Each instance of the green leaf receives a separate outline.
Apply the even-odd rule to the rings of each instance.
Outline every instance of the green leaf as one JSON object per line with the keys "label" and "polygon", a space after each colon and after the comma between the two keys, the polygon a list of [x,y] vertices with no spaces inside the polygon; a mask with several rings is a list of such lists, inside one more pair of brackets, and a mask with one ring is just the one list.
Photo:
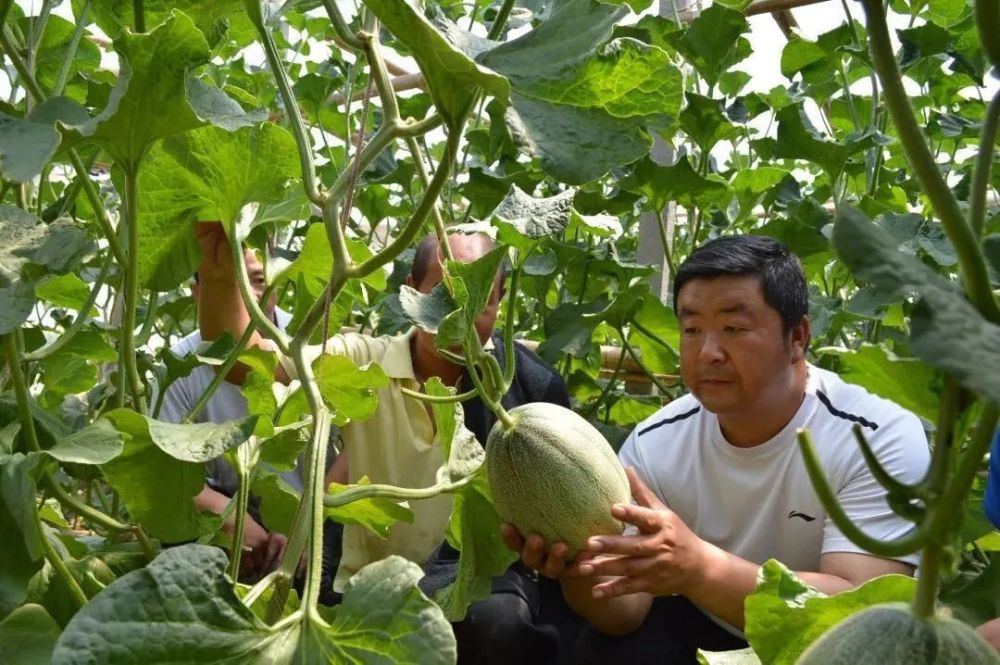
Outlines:
{"label": "green leaf", "polygon": [[691,63],[706,80],[710,87],[714,87],[720,76],[734,64],[743,60],[751,53],[749,42],[742,35],[750,31],[749,24],[741,12],[714,3],[699,14],[686,30],[666,35],[666,40]]}
{"label": "green leaf", "polygon": [[410,321],[424,330],[436,335],[442,322],[451,314],[459,308],[454,301],[443,283],[438,283],[427,295],[404,284],[400,290],[400,305],[403,312]]}
{"label": "green leaf", "polygon": [[471,57],[449,42],[445,37],[425,16],[421,6],[414,0],[371,0],[367,6],[395,36],[407,46],[420,67],[435,105],[449,127],[454,128],[469,109],[479,88],[505,102],[510,94],[510,85],[504,77],[475,62]]}
{"label": "green leaf", "polygon": [[139,177],[140,278],[147,287],[168,291],[189,278],[197,268],[200,254],[193,228],[194,220],[220,220],[232,237],[241,211],[248,203],[279,202],[285,198],[287,183],[299,175],[298,155],[294,140],[289,131],[269,123],[230,132],[216,127],[206,127],[165,139],[151,150]]}
{"label": "green leaf", "polygon": [[418,663],[429,665],[450,665],[456,661],[456,645],[452,629],[440,608],[424,596],[415,585],[423,574],[418,565],[394,555],[364,567],[347,582],[342,603],[331,611],[324,614],[329,626],[324,628],[310,623],[303,627],[302,643],[296,661],[302,663]]}
{"label": "green leaf", "polygon": [[808,160],[822,167],[832,179],[838,177],[850,157],[875,145],[885,145],[890,139],[868,129],[863,132],[851,134],[839,141],[831,141],[817,131],[808,118],[802,104],[786,106],[777,112],[778,125],[776,157]]}
{"label": "green leaf", "polygon": [[[332,251],[323,223],[314,223],[309,226],[299,255],[275,277],[275,283],[279,285],[287,280],[296,281],[301,277],[306,277],[318,292],[330,278],[333,261]],[[356,239],[347,239],[348,251],[353,262],[362,262],[373,255],[366,244]],[[386,278],[384,272],[377,270],[360,281],[377,290],[386,289]]]}
{"label": "green leaf", "polygon": [[42,275],[44,270],[63,274],[75,268],[94,247],[94,243],[88,238],[85,231],[68,219],[60,218],[49,224],[42,223],[33,215],[11,205],[0,205],[0,286],[12,286],[22,279],[32,284]]}
{"label": "green leaf", "polygon": [[678,371],[679,356],[677,352],[680,335],[678,322],[674,312],[650,292],[646,292],[642,296],[639,306],[633,317],[633,321],[659,339],[654,339],[637,327],[632,327],[628,338],[630,345],[637,349],[644,365],[652,372],[674,373]]}
{"label": "green leaf", "polygon": [[118,409],[107,414],[119,431],[134,437],[147,438],[165,453],[178,460],[195,463],[204,463],[216,458],[245,442],[253,433],[258,419],[255,415],[243,419],[216,423],[209,422],[183,424],[160,421],[123,409]]}
{"label": "green leaf", "polygon": [[705,177],[697,173],[686,156],[681,156],[673,166],[662,166],[647,158],[640,160],[636,165],[632,177],[622,182],[623,186],[642,193],[648,198],[654,210],[662,211],[668,203],[674,202],[686,208],[710,206],[714,204],[722,208],[731,196],[728,184],[717,176]]}
{"label": "green leaf", "polygon": [[301,494],[279,475],[259,467],[251,484],[251,491],[252,495],[260,498],[260,512],[263,524],[269,531],[286,534],[290,533],[296,511],[301,499]]}
{"label": "green leaf", "polygon": [[[48,276],[38,283],[35,288],[35,295],[40,299],[59,307],[63,307],[79,311],[87,300],[91,288],[74,273],[64,275],[52,275]],[[92,308],[89,312],[83,314],[90,317],[97,311]]]}
{"label": "green leaf", "polygon": [[497,236],[500,241],[514,246],[524,252],[546,238],[560,238],[572,219],[574,190],[570,189],[550,197],[538,198],[531,196],[515,185],[492,212],[491,224],[498,229]]}
{"label": "green leaf", "polygon": [[[624,8],[606,6],[590,0],[570,0],[555,10],[550,18],[526,34],[481,54],[477,60],[509,78],[512,86],[511,105],[505,118],[512,137],[529,155],[540,157],[543,169],[569,184],[580,184],[596,178],[615,166],[630,163],[649,150],[649,140],[642,128],[646,123],[667,124],[679,113],[683,88],[682,76],[662,49],[629,38],[607,41],[615,24],[628,12]],[[596,139],[608,135],[617,136],[614,142]]]}
{"label": "green leaf", "polygon": [[29,581],[43,565],[41,538],[34,515],[35,507],[35,485],[31,472],[38,460],[37,456],[27,457],[19,453],[12,456],[0,457],[0,532],[8,534],[3,547],[0,547],[0,616],[5,616],[23,603],[27,595]]}
{"label": "green leaf", "polygon": [[875,394],[890,400],[926,419],[933,422],[938,414],[940,399],[932,387],[939,383],[938,374],[934,369],[914,358],[900,358],[881,345],[864,344],[854,351],[836,348],[824,348],[823,352],[835,353],[840,359],[839,375],[848,382],[862,386]]}
{"label": "green leaf", "polygon": [[189,103],[199,118],[218,128],[232,132],[244,127],[252,127],[268,120],[268,113],[266,109],[261,108],[246,112],[241,105],[220,89],[207,83],[198,77],[188,77],[186,85],[186,91]]}
{"label": "green leaf", "polygon": [[313,362],[313,368],[318,386],[325,403],[334,411],[334,423],[340,426],[350,421],[360,422],[371,418],[378,406],[377,390],[389,386],[389,378],[377,363],[370,363],[359,368],[348,356],[324,354]]}
{"label": "green leaf", "polygon": [[487,218],[490,212],[506,197],[513,186],[525,191],[529,194],[544,177],[541,173],[533,171],[516,171],[504,176],[498,176],[490,174],[484,168],[474,167],[469,169],[469,180],[462,188],[463,195],[470,200],[471,210],[471,217],[479,219]]}
{"label": "green leaf", "polygon": [[471,262],[447,261],[448,273],[452,279],[458,279],[462,281],[461,297],[456,289],[455,303],[460,306],[464,315],[466,330],[474,327],[476,320],[489,301],[497,285],[499,269],[508,252],[506,247],[497,247],[485,255]]}
{"label": "green leaf", "polygon": [[50,456],[61,462],[84,464],[105,464],[122,452],[123,448],[122,436],[107,419],[102,418],[67,437],[61,439],[52,447],[44,451]]}
{"label": "green leaf", "polygon": [[712,98],[689,92],[686,96],[687,102],[685,109],[680,113],[680,121],[681,127],[685,132],[699,147],[704,152],[709,152],[720,141],[732,138],[737,132],[736,127],[731,124],[724,113],[722,100]]}
{"label": "green leaf", "polygon": [[911,577],[900,575],[887,575],[873,579],[854,589],[831,596],[825,596],[803,582],[782,564],[772,559],[761,567],[756,588],[746,599],[746,619],[745,634],[750,645],[763,662],[773,665],[793,665],[808,646],[827,630],[854,613],[875,604],[895,601],[910,602],[917,582]]}
{"label": "green leaf", "polygon": [[[355,500],[345,505],[336,507],[327,507],[323,510],[325,515],[343,524],[354,524],[364,526],[383,539],[388,538],[389,530],[392,525],[398,522],[413,523],[414,515],[405,503],[377,496],[373,496]],[[349,489],[371,484],[367,476],[362,476],[355,485],[344,485],[337,483],[330,483],[327,493],[332,496],[338,495]]]}
{"label": "green leaf", "polygon": [[[683,99],[683,78],[680,70],[671,63],[665,50],[631,39],[615,39],[597,50],[585,60],[579,62],[576,47],[560,53],[561,42],[546,42],[543,49],[540,42],[518,46],[500,47],[482,59],[508,78],[518,94],[536,100],[582,108],[601,108],[614,118],[627,118],[664,115],[666,123],[677,117]],[[559,35],[578,41],[579,36],[567,31],[560,25]],[[534,32],[547,32],[543,26]],[[541,59],[548,54],[553,58]]]}
{"label": "green leaf", "polygon": [[136,34],[124,32],[114,44],[121,60],[118,82],[111,94],[108,105],[100,115],[87,123],[73,127],[82,135],[100,143],[124,168],[135,168],[154,142],[169,135],[186,131],[204,124],[186,99],[187,72],[209,60],[209,50],[205,38],[188,16],[175,11],[167,20],[148,33]]}
{"label": "green leaf", "polygon": [[16,609],[0,623],[0,662],[22,665],[48,665],[51,661],[52,652],[61,629],[43,607],[35,604],[28,604]]}
{"label": "green leaf", "polygon": [[55,153],[61,140],[60,134],[51,123],[41,123],[0,113],[0,175],[6,180],[17,182],[26,182],[38,176]]}
{"label": "green leaf", "polygon": [[[602,110],[563,106],[556,110],[552,104],[535,101],[514,92],[511,96],[512,105],[508,108],[505,117],[511,136],[526,154],[539,159],[545,172],[570,185],[579,185],[596,179],[615,167],[633,162],[649,151],[651,141],[643,130],[643,120],[638,118],[615,119]],[[604,140],[608,136],[615,136],[615,141]]]}
{"label": "green leaf", "polygon": [[183,662],[243,663],[289,663],[294,649],[295,630],[275,631],[262,622],[237,598],[225,573],[227,559],[220,549],[198,545],[185,545],[165,550],[145,568],[128,573],[112,583],[74,616],[59,638],[53,654],[53,662],[80,665]]}
{"label": "green leaf", "polygon": [[769,166],[762,166],[754,169],[740,170],[733,179],[731,184],[740,207],[740,218],[745,218],[749,216],[766,192],[777,185],[788,175],[788,171],[780,168]]}
{"label": "green leaf", "polygon": [[946,280],[913,256],[904,254],[897,249],[895,240],[885,231],[870,221],[858,209],[843,205],[836,218],[833,238],[835,249],[857,278],[871,282],[881,293],[889,297],[902,298],[915,293],[921,298],[911,312],[911,352],[929,364],[942,369],[968,388],[991,400],[1000,402],[1000,353],[994,341],[1000,338],[1000,326],[986,321],[968,301],[955,284]]}
{"label": "green leaf", "polygon": [[[133,519],[142,523],[151,535],[165,542],[181,542],[193,539],[213,529],[218,520],[201,515],[195,508],[193,498],[203,488],[205,480],[205,464],[177,459],[162,450],[153,440],[149,421],[145,417],[127,409],[118,409],[104,414],[126,438],[122,454],[100,467],[109,483],[119,494]],[[183,449],[186,442],[177,440],[178,449]]]}
{"label": "green leaf", "polygon": [[503,574],[518,557],[502,543],[500,527],[501,521],[494,508],[490,497],[484,464],[475,473],[467,484],[453,496],[453,506],[447,532],[447,541],[461,553],[456,578],[453,582],[436,593],[433,599],[439,604],[450,621],[459,621],[464,618],[468,607],[471,603],[490,596],[493,578]]}
{"label": "green leaf", "polygon": [[[253,30],[243,11],[242,3],[238,0],[215,0],[211,3],[200,0],[143,0],[143,12],[147,29],[152,28],[169,19],[175,9],[183,12],[191,18],[210,44],[216,43],[226,32],[227,26],[231,32]],[[113,39],[117,39],[128,30],[133,30],[135,26],[134,8],[136,4],[130,0],[98,0],[92,3],[90,16],[103,32]],[[84,0],[73,0],[74,15],[78,17]]]}

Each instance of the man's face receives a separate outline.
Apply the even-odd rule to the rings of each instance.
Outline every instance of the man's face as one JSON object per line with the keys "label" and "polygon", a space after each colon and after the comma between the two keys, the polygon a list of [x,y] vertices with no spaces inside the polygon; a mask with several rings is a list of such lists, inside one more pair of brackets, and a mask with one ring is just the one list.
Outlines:
{"label": "man's face", "polygon": [[783,332],[780,314],[765,302],[759,280],[756,276],[735,277],[721,276],[709,279],[695,279],[685,284],[678,295],[677,308],[681,330],[680,355],[682,376],[689,389],[709,411],[721,415],[744,415],[763,408],[770,408],[786,393],[794,365],[803,359],[808,336],[808,321],[804,319],[787,337]]}
{"label": "man's face", "polygon": [[[499,311],[502,284],[498,278],[486,306],[476,319],[475,326],[481,343],[485,344],[492,334]],[[481,258],[486,252],[481,240],[475,236],[449,236],[453,256],[456,261],[471,262]],[[430,260],[423,278],[420,284],[415,284],[408,278],[409,285],[422,293],[428,293],[444,279],[439,255]],[[421,345],[427,348],[435,348],[433,336],[419,328],[416,333],[420,339]],[[458,353],[463,352],[459,346],[450,350]]]}

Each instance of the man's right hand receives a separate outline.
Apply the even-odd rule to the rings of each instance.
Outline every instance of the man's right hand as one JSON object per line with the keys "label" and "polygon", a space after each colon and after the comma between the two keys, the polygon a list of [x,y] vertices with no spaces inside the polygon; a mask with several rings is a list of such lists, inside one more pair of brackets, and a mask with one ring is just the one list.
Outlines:
{"label": "man's right hand", "polygon": [[234,282],[236,273],[232,255],[232,248],[229,240],[221,223],[217,221],[210,222],[196,222],[195,231],[198,243],[201,250],[202,258],[198,268],[199,278],[204,281],[225,282]]}
{"label": "man's right hand", "polygon": [[288,540],[284,535],[277,533],[269,533],[249,515],[246,515],[244,525],[243,544],[244,548],[240,562],[240,577],[242,581],[255,582],[276,568],[280,560]]}
{"label": "man's right hand", "polygon": [[572,576],[571,564],[574,558],[568,556],[569,549],[567,545],[561,542],[553,544],[548,553],[546,553],[544,540],[539,534],[531,534],[525,539],[514,526],[508,523],[504,523],[501,528],[501,533],[504,544],[513,551],[519,554],[524,565],[551,579],[558,579],[565,576]]}

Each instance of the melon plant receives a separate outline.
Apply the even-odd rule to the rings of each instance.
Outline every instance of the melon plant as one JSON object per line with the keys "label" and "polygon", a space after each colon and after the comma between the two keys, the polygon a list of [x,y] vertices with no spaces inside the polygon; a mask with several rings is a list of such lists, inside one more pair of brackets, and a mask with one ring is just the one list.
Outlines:
{"label": "melon plant", "polygon": [[612,504],[630,502],[629,484],[622,465],[606,440],[594,426],[571,410],[549,403],[532,403],[512,409],[507,421],[501,419],[493,426],[486,443],[486,466],[492,500],[500,517],[515,526],[524,535],[537,533],[545,538],[546,546],[563,541],[570,547],[570,555],[585,548],[589,536],[621,533],[625,525],[611,515]]}

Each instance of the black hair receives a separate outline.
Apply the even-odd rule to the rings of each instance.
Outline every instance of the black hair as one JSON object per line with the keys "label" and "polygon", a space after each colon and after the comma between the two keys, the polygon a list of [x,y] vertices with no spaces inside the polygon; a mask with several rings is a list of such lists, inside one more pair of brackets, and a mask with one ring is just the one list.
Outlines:
{"label": "black hair", "polygon": [[674,309],[677,313],[678,295],[685,284],[696,279],[709,279],[721,276],[758,276],[765,302],[781,316],[785,335],[808,314],[809,306],[808,288],[801,262],[784,244],[770,237],[749,235],[732,235],[717,238],[696,249],[682,264],[676,274],[673,285]]}

